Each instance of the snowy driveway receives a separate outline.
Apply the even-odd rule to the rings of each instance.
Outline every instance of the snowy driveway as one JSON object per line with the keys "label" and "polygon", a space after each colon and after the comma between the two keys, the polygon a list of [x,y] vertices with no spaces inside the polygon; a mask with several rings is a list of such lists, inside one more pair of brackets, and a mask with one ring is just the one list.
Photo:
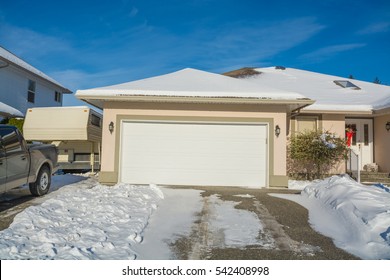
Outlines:
{"label": "snowy driveway", "polygon": [[152,186],[132,186],[125,184],[109,187],[98,185],[96,177],[62,187],[41,200],[41,204],[29,207],[16,216],[10,227],[0,232],[0,259],[7,259],[346,259],[353,257],[334,246],[331,240],[313,231],[308,223],[307,211],[302,207],[287,200],[269,196],[266,190],[259,190],[236,188],[216,188],[180,189]]}

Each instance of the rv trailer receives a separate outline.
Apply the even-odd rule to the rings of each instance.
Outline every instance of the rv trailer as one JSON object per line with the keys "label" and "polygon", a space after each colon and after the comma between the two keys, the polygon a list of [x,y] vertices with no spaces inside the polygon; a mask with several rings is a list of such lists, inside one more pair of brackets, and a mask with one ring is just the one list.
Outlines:
{"label": "rv trailer", "polygon": [[53,144],[57,147],[59,153],[58,158],[59,169],[65,172],[84,171],[90,170],[93,172],[100,169],[100,157],[102,133],[102,115],[88,107],[84,106],[78,106],[76,107],[47,107],[31,108],[27,110],[23,130],[24,137],[28,141],[34,141]]}

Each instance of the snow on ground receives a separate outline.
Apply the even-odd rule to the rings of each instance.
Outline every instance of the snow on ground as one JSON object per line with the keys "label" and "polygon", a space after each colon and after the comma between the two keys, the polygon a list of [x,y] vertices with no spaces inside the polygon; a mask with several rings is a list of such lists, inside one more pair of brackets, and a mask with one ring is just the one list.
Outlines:
{"label": "snow on ground", "polygon": [[[355,181],[346,175],[341,176],[333,176],[323,180],[317,180],[306,186],[300,195],[292,195],[272,194],[275,196],[292,200],[300,204],[309,210],[309,221],[314,229],[327,236],[331,237],[334,241],[335,245],[363,259],[390,259],[390,195],[388,186],[378,185],[373,185],[369,186],[360,184]],[[295,187],[300,183],[295,182]],[[307,183],[302,183],[302,188]]]}
{"label": "snow on ground", "polygon": [[[173,189],[154,186],[137,186],[126,184],[118,184],[112,187],[103,186],[98,183],[96,177],[87,178],[68,174],[53,177],[53,191],[46,196],[41,205],[31,206],[16,216],[10,227],[0,233],[0,259],[141,259],[171,259],[175,258],[169,246],[181,237],[188,237],[191,233],[193,225],[204,206],[204,202],[201,196],[202,191],[189,189]],[[224,239],[223,245],[231,247],[237,246],[254,245],[259,243],[258,236],[262,226],[256,215],[251,212],[233,208],[236,203],[222,200],[215,196],[210,199],[210,203],[214,208],[211,213],[214,226],[209,230],[223,233]],[[63,186],[62,181],[73,184]],[[23,187],[18,193],[26,191]]]}
{"label": "snow on ground", "polygon": [[195,190],[183,189],[179,191],[174,189],[165,188],[161,188],[165,198],[159,202],[158,209],[149,219],[148,226],[143,233],[144,241],[134,245],[134,249],[137,253],[137,259],[155,259],[166,260],[174,258],[168,246],[182,236],[188,236],[191,232],[191,228],[196,219],[196,213],[201,212],[201,191]]}
{"label": "snow on ground", "polygon": [[235,206],[241,202],[223,201],[216,195],[210,197],[209,203],[213,206],[210,223],[210,232],[221,232],[224,238],[224,243],[222,247],[244,247],[248,245],[258,245],[263,247],[263,249],[269,249],[275,247],[273,238],[272,237],[264,235],[262,239],[259,239],[259,234],[264,233],[264,227],[262,223],[254,212],[249,212],[245,210],[236,209]]}
{"label": "snow on ground", "polygon": [[57,191],[55,196],[45,201],[40,206],[31,206],[16,216],[10,227],[0,233],[0,259],[132,259],[136,258],[136,254],[131,246],[142,241],[142,233],[146,226],[149,218],[156,208],[158,203],[163,197],[161,190],[154,186],[133,186],[125,184],[121,184],[111,187],[103,186],[97,183],[95,177],[84,181],[64,187]]}
{"label": "snow on ground", "polygon": [[[199,213],[207,210],[208,214],[205,222],[208,226],[208,234],[214,238],[212,246],[225,247],[243,247],[249,245],[256,245],[268,249],[275,249],[275,240],[266,234],[261,220],[251,212],[235,208],[237,202],[221,200],[217,195],[202,197],[202,191],[189,189],[174,189],[155,186],[135,186],[127,184],[118,184],[112,187],[100,185],[95,176],[87,177],[71,175],[53,176],[53,188],[51,193],[40,199],[41,204],[29,207],[17,215],[9,228],[0,232],[0,259],[171,259],[175,257],[169,246],[182,237],[190,236]],[[290,182],[290,187],[303,190],[301,195],[272,194],[299,203],[309,210],[309,221],[314,229],[332,238],[337,246],[363,259],[390,259],[390,190],[386,185],[366,186],[357,183],[347,176],[335,176],[322,180],[310,182]],[[244,194],[236,196],[250,198],[243,188]],[[23,187],[19,192],[26,191]]]}
{"label": "snow on ground", "polygon": [[303,181],[293,180],[289,180],[288,183],[288,187],[289,189],[298,190],[303,190],[304,188],[312,183],[312,181]]}

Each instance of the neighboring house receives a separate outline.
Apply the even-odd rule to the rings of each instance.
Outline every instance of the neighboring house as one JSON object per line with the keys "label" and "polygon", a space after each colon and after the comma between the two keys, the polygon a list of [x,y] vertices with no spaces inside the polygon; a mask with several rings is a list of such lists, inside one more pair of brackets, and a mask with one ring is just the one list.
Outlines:
{"label": "neighboring house", "polygon": [[9,106],[17,110],[15,114],[11,114],[7,111],[3,110],[0,103],[0,116],[8,117],[9,115],[24,116],[28,108],[35,107],[62,106],[63,94],[70,93],[72,92],[53,79],[32,66],[7,50],[1,47],[0,48],[0,102]]}
{"label": "neighboring house", "polygon": [[356,132],[352,140],[352,149],[360,155],[360,169],[363,170],[364,166],[374,162],[379,165],[379,171],[390,173],[390,87],[383,85],[306,71],[291,68],[279,67],[267,67],[269,68],[241,69],[224,74],[233,76],[260,86],[268,86],[276,89],[293,91],[315,100],[315,103],[300,110],[300,114],[292,116],[290,128],[291,134],[309,129],[333,132],[345,138],[345,130],[348,125]]}
{"label": "neighboring house", "polygon": [[103,184],[114,184],[118,182],[126,182],[139,184],[185,185],[208,186],[235,186],[250,187],[287,186],[288,179],[286,171],[287,119],[300,109],[315,102],[301,94],[259,85],[246,81],[193,69],[186,69],[169,74],[112,86],[77,91],[75,96],[103,110],[102,164],[99,179]]}

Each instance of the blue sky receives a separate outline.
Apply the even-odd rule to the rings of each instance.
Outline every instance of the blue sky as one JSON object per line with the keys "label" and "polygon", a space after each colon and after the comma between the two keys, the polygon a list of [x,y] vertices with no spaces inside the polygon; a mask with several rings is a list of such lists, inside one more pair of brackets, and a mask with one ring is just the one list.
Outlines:
{"label": "blue sky", "polygon": [[[125,82],[167,73],[188,67],[219,73],[248,66],[261,67],[279,65],[347,77],[352,74],[356,79],[371,81],[378,77],[383,84],[390,85],[390,0],[343,0],[299,1],[227,0],[223,1],[209,0],[167,0],[163,1],[139,0],[81,1],[0,0],[0,45],[4,47],[45,73],[54,78],[73,91]],[[64,105],[80,105],[72,95],[64,98]]]}

